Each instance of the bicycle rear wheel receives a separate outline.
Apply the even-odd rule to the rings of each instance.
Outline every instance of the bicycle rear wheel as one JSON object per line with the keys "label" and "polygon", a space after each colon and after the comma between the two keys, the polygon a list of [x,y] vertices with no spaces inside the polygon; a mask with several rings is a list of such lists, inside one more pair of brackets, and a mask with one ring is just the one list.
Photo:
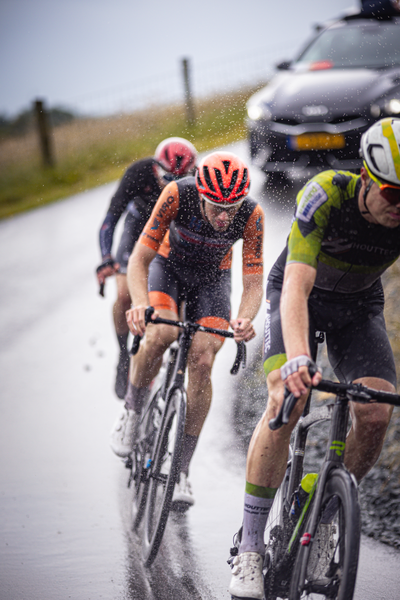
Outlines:
{"label": "bicycle rear wheel", "polygon": [[158,429],[160,428],[164,401],[161,395],[161,390],[157,388],[145,410],[142,423],[140,429],[140,438],[138,443],[134,449],[132,457],[133,461],[133,483],[132,516],[132,529],[137,529],[143,517],[149,485],[149,476],[152,460],[152,456]]}
{"label": "bicycle rear wheel", "polygon": [[145,512],[145,518],[143,536],[143,554],[145,567],[149,567],[153,562],[157,554],[164,532],[171,506],[173,492],[180,473],[181,453],[183,442],[186,413],[186,394],[184,390],[177,388],[171,395],[162,431],[156,448],[149,479],[149,486]]}
{"label": "bicycle rear wheel", "polygon": [[[290,600],[310,599],[351,600],[353,596],[357,573],[360,537],[360,510],[358,500],[357,488],[348,472],[342,469],[334,469],[329,475],[324,488],[322,504],[319,512],[316,533],[307,545],[300,545],[297,555],[290,588]],[[310,516],[304,531],[310,531]]]}

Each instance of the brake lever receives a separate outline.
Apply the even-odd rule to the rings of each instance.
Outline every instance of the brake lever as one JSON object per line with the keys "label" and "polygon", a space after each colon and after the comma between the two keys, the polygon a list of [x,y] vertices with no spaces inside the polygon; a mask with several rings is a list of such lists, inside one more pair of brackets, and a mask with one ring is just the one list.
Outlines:
{"label": "brake lever", "polygon": [[151,320],[151,318],[155,310],[154,307],[150,306],[146,308],[145,313],[145,325],[147,325]]}
{"label": "brake lever", "polygon": [[288,423],[291,413],[298,399],[285,387],[285,392],[284,399],[279,412],[277,416],[269,421],[269,428],[274,431],[278,429],[284,425]]}
{"label": "brake lever", "polygon": [[[133,341],[132,346],[130,351],[130,355],[132,356],[136,355],[139,349],[140,344],[141,340],[142,339],[140,335],[135,335]],[[147,325],[151,320],[151,316],[153,315],[154,311],[154,307],[150,306],[146,308],[145,313],[145,324]]]}
{"label": "brake lever", "polygon": [[237,342],[237,351],[234,363],[230,371],[231,375],[235,375],[238,373],[241,363],[244,369],[246,365],[246,361],[247,351],[244,341],[239,341],[241,342]]}
{"label": "brake lever", "polygon": [[[292,412],[296,404],[298,399],[285,387],[284,399],[279,412],[277,416],[269,421],[269,426],[272,431],[276,430],[288,423]],[[318,372],[318,368],[316,364],[311,364],[308,368],[311,379]]]}
{"label": "brake lever", "polygon": [[136,355],[139,349],[140,344],[141,340],[141,336],[135,334],[130,352],[131,357],[132,356]]}

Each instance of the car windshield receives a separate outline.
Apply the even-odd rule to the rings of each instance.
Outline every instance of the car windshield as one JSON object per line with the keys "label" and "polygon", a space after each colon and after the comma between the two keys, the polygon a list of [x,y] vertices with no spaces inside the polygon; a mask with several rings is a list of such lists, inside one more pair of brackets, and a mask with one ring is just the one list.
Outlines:
{"label": "car windshield", "polygon": [[317,68],[373,67],[387,67],[400,64],[400,28],[398,22],[394,21],[383,22],[348,23],[344,26],[341,24],[330,28],[323,32],[311,43],[295,62],[295,66],[302,66],[306,63],[313,65]]}

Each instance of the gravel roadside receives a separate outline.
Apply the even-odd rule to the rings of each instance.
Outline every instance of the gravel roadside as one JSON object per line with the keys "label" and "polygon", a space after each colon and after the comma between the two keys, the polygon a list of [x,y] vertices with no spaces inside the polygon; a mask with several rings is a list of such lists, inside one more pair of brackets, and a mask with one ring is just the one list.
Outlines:
{"label": "gravel roadside", "polygon": [[[396,548],[400,548],[400,409],[395,407],[381,454],[377,463],[360,484],[359,494],[362,511],[362,532],[366,535]],[[262,365],[261,343],[253,364],[249,365],[238,383],[236,399],[234,403],[233,424],[237,437],[239,450],[245,455],[253,431],[265,407],[267,395],[267,390]],[[398,383],[400,383],[400,266],[397,262],[385,274],[384,283],[386,302],[385,314],[388,332],[392,345],[398,370]],[[327,441],[327,423],[322,427],[315,427],[308,437],[309,448],[306,469],[313,472],[316,459],[323,458]],[[325,378],[333,376],[326,359],[322,354],[322,362]],[[322,402],[326,400],[316,399]]]}

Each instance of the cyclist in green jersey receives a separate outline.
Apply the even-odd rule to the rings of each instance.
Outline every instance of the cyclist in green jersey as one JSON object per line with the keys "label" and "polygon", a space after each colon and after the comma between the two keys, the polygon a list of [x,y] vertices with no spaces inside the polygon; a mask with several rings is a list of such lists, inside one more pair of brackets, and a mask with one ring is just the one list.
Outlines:
{"label": "cyclist in green jersey", "polygon": [[[233,598],[262,600],[263,596],[262,566],[263,562],[265,525],[274,496],[282,480],[286,467],[290,435],[303,410],[310,386],[320,381],[321,375],[318,371],[311,380],[308,369],[312,362],[315,331],[325,331],[329,360],[339,380],[359,382],[371,388],[394,392],[396,383],[395,365],[385,326],[383,314],[384,300],[380,275],[400,256],[400,119],[388,118],[376,123],[362,135],[360,151],[364,161],[360,176],[347,172],[325,171],[310,180],[298,195],[296,211],[286,247],[269,274],[267,289],[267,304],[264,346],[264,367],[267,378],[268,400],[266,409],[252,436],[247,461],[243,529],[239,555],[234,559],[230,592]],[[380,453],[392,410],[390,405],[362,404],[351,406],[352,425],[346,443],[345,464],[359,482],[375,463]],[[268,426],[270,419],[276,417],[283,399],[284,385],[299,399],[288,425],[272,432]]]}

